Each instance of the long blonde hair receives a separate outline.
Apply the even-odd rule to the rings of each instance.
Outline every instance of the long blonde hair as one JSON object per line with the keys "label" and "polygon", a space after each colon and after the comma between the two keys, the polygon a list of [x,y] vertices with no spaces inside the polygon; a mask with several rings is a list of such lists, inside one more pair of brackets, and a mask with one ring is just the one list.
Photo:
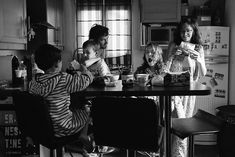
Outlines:
{"label": "long blonde hair", "polygon": [[162,63],[163,61],[163,56],[162,58],[163,50],[162,49],[157,42],[150,42],[146,45],[145,50],[145,52],[143,57],[144,61],[143,65],[144,64],[148,64],[146,58],[145,59],[145,54],[148,48],[151,47],[154,51],[154,52],[158,54],[158,58],[157,61]]}

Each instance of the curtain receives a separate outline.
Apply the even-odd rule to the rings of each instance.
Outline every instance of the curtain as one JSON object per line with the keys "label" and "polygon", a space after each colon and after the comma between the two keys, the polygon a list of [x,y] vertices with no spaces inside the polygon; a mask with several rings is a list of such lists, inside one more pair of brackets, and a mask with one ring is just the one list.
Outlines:
{"label": "curtain", "polygon": [[77,46],[78,47],[77,52],[82,54],[82,45],[84,41],[88,40],[89,30],[94,24],[98,24],[103,25],[109,28],[109,34],[108,45],[106,51],[106,57],[105,59],[108,65],[131,65],[131,52],[132,54],[131,47],[131,0],[77,0]]}

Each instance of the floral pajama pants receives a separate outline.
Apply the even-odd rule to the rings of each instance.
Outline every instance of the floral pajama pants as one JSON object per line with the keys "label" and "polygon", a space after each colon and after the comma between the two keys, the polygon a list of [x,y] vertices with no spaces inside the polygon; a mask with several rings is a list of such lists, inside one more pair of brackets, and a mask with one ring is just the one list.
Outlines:
{"label": "floral pajama pants", "polygon": [[[172,117],[177,118],[187,118],[192,117],[194,109],[195,104],[196,96],[173,96],[172,99],[172,105],[171,103],[172,111]],[[183,139],[180,138],[174,135],[172,137],[172,157],[187,157],[188,151],[188,143],[187,138]]]}

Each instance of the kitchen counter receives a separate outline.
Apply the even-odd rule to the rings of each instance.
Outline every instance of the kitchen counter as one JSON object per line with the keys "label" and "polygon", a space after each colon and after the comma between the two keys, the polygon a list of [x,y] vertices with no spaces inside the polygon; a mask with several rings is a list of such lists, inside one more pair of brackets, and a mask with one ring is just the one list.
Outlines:
{"label": "kitchen counter", "polygon": [[9,104],[11,106],[13,103],[13,97],[12,97],[15,92],[22,91],[22,88],[18,87],[19,88],[6,87],[8,88],[1,88],[0,91],[0,110],[6,107],[7,105],[9,108]]}
{"label": "kitchen counter", "polygon": [[12,96],[13,93],[19,91],[20,91],[24,90],[20,87],[8,87],[0,89],[0,99],[2,99],[4,97]]}

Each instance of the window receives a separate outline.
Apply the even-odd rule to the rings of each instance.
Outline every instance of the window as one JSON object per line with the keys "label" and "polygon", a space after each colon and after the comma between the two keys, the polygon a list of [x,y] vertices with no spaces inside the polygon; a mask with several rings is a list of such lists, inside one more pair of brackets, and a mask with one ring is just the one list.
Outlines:
{"label": "window", "polygon": [[88,40],[89,31],[91,27],[95,24],[100,24],[105,26],[109,28],[109,34],[108,45],[106,51],[106,59],[107,64],[112,65],[131,65],[131,0],[77,0],[77,42],[78,52],[82,54],[82,45],[84,41]]}

